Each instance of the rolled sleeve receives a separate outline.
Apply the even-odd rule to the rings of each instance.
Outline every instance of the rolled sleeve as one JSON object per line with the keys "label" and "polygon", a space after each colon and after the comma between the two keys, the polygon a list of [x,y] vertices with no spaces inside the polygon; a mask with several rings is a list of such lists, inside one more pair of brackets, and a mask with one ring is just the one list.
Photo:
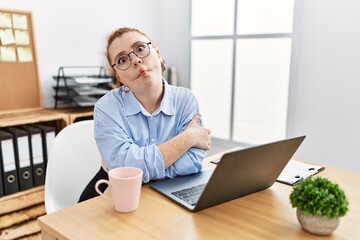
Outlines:
{"label": "rolled sleeve", "polygon": [[[208,151],[198,148],[192,147],[175,162],[166,170],[166,177],[172,178],[180,175],[184,175],[196,173],[202,170],[202,161],[206,155]],[[186,130],[188,124],[199,111],[198,102],[190,91],[186,90],[180,93],[184,94],[184,96],[178,99],[186,99],[186,101],[179,102],[180,107],[182,115],[179,121],[179,125],[177,134],[178,134]],[[198,124],[203,127],[201,119]]]}
{"label": "rolled sleeve", "polygon": [[126,124],[120,117],[116,118],[117,114],[113,114],[111,117],[108,115],[98,107],[96,107],[94,113],[95,126],[94,133],[95,138],[100,154],[105,162],[108,170],[118,167],[122,167],[126,166],[137,167],[143,170],[143,181],[147,182],[153,179],[160,179],[165,177],[165,168],[161,153],[155,144],[141,146],[137,145],[131,137],[131,132],[126,128]]}
{"label": "rolled sleeve", "polygon": [[202,160],[205,156],[206,155],[206,151],[201,149],[195,148],[191,148],[166,170],[166,177],[171,178],[173,178],[179,175],[184,175],[196,173],[202,170]]}
{"label": "rolled sleeve", "polygon": [[172,165],[165,170],[165,166],[161,152],[157,145],[167,141],[185,130],[188,124],[195,114],[199,113],[198,103],[189,89],[170,86],[165,83],[166,91],[160,108],[152,114],[147,113],[132,93],[124,93],[119,89],[114,90],[104,96],[96,103],[94,111],[94,120],[95,124],[94,133],[96,142],[100,153],[106,164],[108,170],[115,168],[128,166],[137,167],[143,170],[143,182],[148,182],[154,179],[161,179],[167,177],[172,178],[179,175],[183,175],[195,173],[201,171],[202,167],[202,160],[206,154],[206,150],[195,148],[191,148],[186,152]]}
{"label": "rolled sleeve", "polygon": [[124,141],[123,134],[120,133],[117,126],[101,125],[96,128],[95,133],[95,137],[100,153],[106,164],[108,170],[118,167],[130,166],[139,168],[143,170],[143,182],[147,182],[153,179],[160,179],[165,177],[164,163],[160,152],[154,143],[144,147],[140,147],[131,141],[127,140]]}

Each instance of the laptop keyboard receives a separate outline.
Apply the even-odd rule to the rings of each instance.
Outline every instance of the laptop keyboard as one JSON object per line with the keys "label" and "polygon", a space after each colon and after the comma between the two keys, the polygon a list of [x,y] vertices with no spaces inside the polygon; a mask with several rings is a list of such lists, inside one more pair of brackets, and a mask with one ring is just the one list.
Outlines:
{"label": "laptop keyboard", "polygon": [[177,191],[175,192],[170,193],[184,201],[193,206],[196,205],[197,202],[206,184],[202,184],[195,186]]}

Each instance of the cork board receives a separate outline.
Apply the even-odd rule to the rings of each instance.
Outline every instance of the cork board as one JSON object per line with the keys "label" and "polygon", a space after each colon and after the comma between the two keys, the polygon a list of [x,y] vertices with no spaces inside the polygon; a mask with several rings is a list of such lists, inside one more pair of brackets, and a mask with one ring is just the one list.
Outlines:
{"label": "cork board", "polygon": [[33,29],[31,12],[12,10],[0,9],[0,114],[14,112],[20,112],[28,110],[42,109],[43,107],[41,88],[38,75],[38,70],[35,47],[35,41]]}

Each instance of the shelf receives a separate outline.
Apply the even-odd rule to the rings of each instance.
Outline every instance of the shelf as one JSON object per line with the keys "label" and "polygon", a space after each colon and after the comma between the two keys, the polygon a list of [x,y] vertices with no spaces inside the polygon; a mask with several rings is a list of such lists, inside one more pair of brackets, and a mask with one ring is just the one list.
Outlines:
{"label": "shelf", "polygon": [[79,120],[90,119],[94,118],[93,117],[93,107],[84,107],[82,108],[64,108],[53,110],[59,113],[63,113],[63,114],[67,115],[67,123],[70,124],[71,124]]}
{"label": "shelf", "polygon": [[[46,214],[44,203],[44,185],[33,187],[27,190],[21,191],[8,195],[0,197],[0,239],[40,239],[41,237],[40,229],[37,224],[37,218]],[[27,110],[17,113],[0,114],[0,127],[5,127],[21,125],[33,123],[42,123],[46,122],[56,126],[57,132],[58,132],[66,126],[79,120],[90,119],[93,117],[93,108],[66,108],[62,109],[48,109],[32,111]]]}
{"label": "shelf", "polygon": [[38,110],[36,111],[26,111],[19,113],[4,114],[0,114],[0,127],[5,127],[19,125],[20,125],[43,122],[58,121],[59,126],[57,127],[62,128],[69,124],[68,116],[66,113],[52,110]]}
{"label": "shelf", "polygon": [[59,67],[57,76],[52,76],[56,82],[56,86],[54,86],[55,94],[55,109],[66,107],[85,107],[94,106],[98,99],[112,89],[113,83],[114,78],[106,74],[104,67],[100,66],[73,66],[71,67]]}
{"label": "shelf", "polygon": [[45,210],[44,201],[44,186],[39,186],[33,188],[0,198],[0,206],[1,204],[0,213],[0,239],[41,239],[41,235],[40,230],[41,230],[37,224],[37,218],[46,214]]}
{"label": "shelf", "polygon": [[40,204],[44,202],[44,185],[40,186],[34,187],[33,188],[15,193],[10,195],[4,196],[0,198],[1,209],[0,210],[0,216],[4,214],[5,214],[23,209],[27,208],[34,205]]}

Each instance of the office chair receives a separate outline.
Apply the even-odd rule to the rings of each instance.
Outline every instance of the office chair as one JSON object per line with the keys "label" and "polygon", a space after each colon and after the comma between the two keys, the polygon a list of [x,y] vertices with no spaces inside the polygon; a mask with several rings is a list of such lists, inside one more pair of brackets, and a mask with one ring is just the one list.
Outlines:
{"label": "office chair", "polygon": [[84,120],[67,126],[59,132],[54,141],[48,158],[45,185],[45,207],[47,214],[48,214],[74,204],[78,201],[81,194],[87,184],[95,175],[100,168],[101,164],[101,158],[96,145],[93,132],[94,130],[94,124],[93,120]]}

